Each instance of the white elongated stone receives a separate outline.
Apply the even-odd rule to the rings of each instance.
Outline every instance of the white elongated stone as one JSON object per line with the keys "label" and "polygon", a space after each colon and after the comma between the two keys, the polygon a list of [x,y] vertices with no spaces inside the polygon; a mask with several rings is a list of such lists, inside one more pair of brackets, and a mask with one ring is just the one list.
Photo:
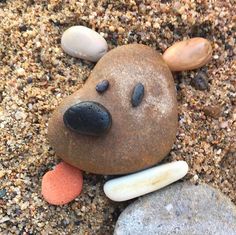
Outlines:
{"label": "white elongated stone", "polygon": [[177,161],[175,162],[169,163],[158,166],[148,169],[144,170],[140,172],[121,177],[111,180],[105,183],[104,187],[104,191],[107,197],[114,201],[125,201],[154,191],[164,187],[180,179],[186,175],[188,171],[188,164],[184,161]]}
{"label": "white elongated stone", "polygon": [[72,26],[63,33],[61,40],[61,45],[64,51],[68,54],[74,57],[83,59],[95,62],[99,60],[107,51],[108,46],[106,40],[99,34],[93,30],[89,28],[82,26]]}

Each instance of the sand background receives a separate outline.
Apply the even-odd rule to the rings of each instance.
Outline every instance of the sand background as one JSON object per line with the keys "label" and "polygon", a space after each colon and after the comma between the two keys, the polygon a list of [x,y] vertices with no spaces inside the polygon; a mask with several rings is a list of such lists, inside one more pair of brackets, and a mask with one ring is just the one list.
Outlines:
{"label": "sand background", "polygon": [[[192,37],[201,36],[210,40],[214,51],[212,61],[201,69],[209,79],[209,90],[201,91],[191,85],[191,81],[199,71],[193,71],[174,74],[178,94],[179,112],[179,129],[175,145],[165,161],[186,160],[191,170],[185,179],[197,183],[205,182],[220,190],[236,203],[236,85],[235,39],[236,5],[234,0],[216,1],[107,1],[17,0],[0,0],[0,234],[7,234],[112,234],[117,217],[128,203],[113,203],[104,196],[102,186],[109,177],[86,174],[84,178],[84,187],[81,196],[67,205],[58,207],[49,205],[42,199],[40,192],[42,176],[59,161],[48,143],[47,134],[47,126],[49,118],[62,99],[80,88],[91,72],[94,64],[70,57],[63,52],[60,46],[60,39],[64,30],[73,25],[84,25],[97,31],[107,39],[110,49],[124,44],[137,42],[151,46],[161,53],[176,41]],[[204,111],[206,106],[215,107],[221,113],[213,118]]]}

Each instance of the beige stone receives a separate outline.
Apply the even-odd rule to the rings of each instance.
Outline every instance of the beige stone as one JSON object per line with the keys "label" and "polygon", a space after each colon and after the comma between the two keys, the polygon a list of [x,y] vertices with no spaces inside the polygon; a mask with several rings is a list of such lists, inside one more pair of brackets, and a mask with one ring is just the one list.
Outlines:
{"label": "beige stone", "polygon": [[[48,133],[50,142],[59,157],[70,164],[88,172],[102,174],[124,174],[137,171],[151,166],[161,161],[169,152],[175,140],[178,122],[177,119],[177,107],[176,92],[172,75],[168,67],[159,54],[154,50],[147,46],[136,44],[132,44],[119,47],[112,50],[99,60],[83,88],[65,99],[54,112],[50,121]],[[105,134],[99,137],[77,134],[64,125],[63,118],[65,111],[73,105],[83,101],[95,101],[107,108],[112,116],[112,125],[109,131]],[[138,83],[144,84],[144,96],[142,102],[136,107],[132,107],[131,98],[134,86]],[[96,85],[104,79],[108,80],[110,84],[108,90],[101,94],[96,91]]]}
{"label": "beige stone", "polygon": [[108,46],[106,40],[99,34],[93,30],[89,28],[82,26],[72,26],[63,33],[61,41],[61,45],[64,51],[71,56],[87,60],[94,62],[98,61],[107,51]]}

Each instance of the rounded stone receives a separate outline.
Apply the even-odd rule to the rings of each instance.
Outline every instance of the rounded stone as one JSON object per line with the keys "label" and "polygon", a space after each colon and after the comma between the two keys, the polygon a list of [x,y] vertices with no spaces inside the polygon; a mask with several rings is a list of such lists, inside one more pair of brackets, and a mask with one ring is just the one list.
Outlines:
{"label": "rounded stone", "polygon": [[[64,100],[54,112],[49,122],[48,134],[50,143],[56,152],[57,155],[70,164],[88,172],[107,175],[124,174],[134,172],[151,166],[161,161],[169,152],[175,140],[178,122],[176,92],[172,75],[167,65],[160,54],[148,46],[136,44],[132,44],[119,47],[110,51],[99,60],[83,88],[79,90]],[[112,125],[109,131],[105,134],[98,137],[82,135],[71,130],[64,124],[63,117],[66,110],[76,104],[85,101],[93,101],[101,104],[108,110],[112,117]],[[130,102],[134,87],[139,81],[145,88],[145,93],[141,103],[135,109]],[[109,89],[101,95],[94,89],[98,82],[105,79],[109,81]]]}
{"label": "rounded stone", "polygon": [[162,188],[182,178],[187,174],[188,170],[188,164],[184,161],[174,161],[174,162],[163,164],[143,170],[136,173],[131,174],[119,177],[109,180],[105,183],[103,188],[105,193],[108,198],[114,201],[125,201],[144,195]]}
{"label": "rounded stone", "polygon": [[136,84],[135,86],[132,94],[131,101],[133,107],[137,107],[141,102],[143,98],[144,94],[144,86],[140,83]]}
{"label": "rounded stone", "polygon": [[193,38],[175,43],[164,52],[163,57],[165,61],[168,65],[172,72],[173,71],[182,71],[196,69],[201,67],[207,63],[208,63],[212,56],[212,48],[210,42],[206,39],[199,37],[195,37],[197,38]]}
{"label": "rounded stone", "polygon": [[74,57],[94,62],[98,61],[107,51],[108,48],[106,40],[99,34],[93,30],[84,26],[72,26],[63,33],[61,40],[61,45],[64,51],[68,54]]}
{"label": "rounded stone", "polygon": [[43,176],[42,183],[42,194],[45,200],[49,203],[55,205],[63,205],[68,203],[76,198],[81,193],[83,182],[83,178],[82,173],[79,169],[72,166],[64,162],[61,162],[56,166],[54,170],[49,171]]}
{"label": "rounded stone", "polygon": [[108,110],[102,105],[98,103],[89,101],[84,101],[86,102],[81,102],[70,107],[65,113],[63,117],[64,122],[67,127],[76,132],[80,134],[98,136],[103,134],[108,131],[111,126],[112,119],[110,114]]}
{"label": "rounded stone", "polygon": [[204,91],[205,90],[209,90],[209,87],[207,74],[201,71],[197,73],[195,77],[193,77],[191,81],[191,85],[197,89],[198,90]]}
{"label": "rounded stone", "polygon": [[146,234],[150,235],[163,234],[176,234],[180,235],[193,234],[223,234],[235,234],[236,228],[236,207],[228,198],[219,191],[207,185],[194,185],[186,182],[174,184],[156,192],[140,198],[126,208],[119,217],[115,227],[114,235],[125,235],[130,234],[141,235]]}
{"label": "rounded stone", "polygon": [[108,89],[109,85],[109,81],[107,80],[103,80],[97,84],[96,87],[96,91],[100,93],[102,93],[106,91]]}

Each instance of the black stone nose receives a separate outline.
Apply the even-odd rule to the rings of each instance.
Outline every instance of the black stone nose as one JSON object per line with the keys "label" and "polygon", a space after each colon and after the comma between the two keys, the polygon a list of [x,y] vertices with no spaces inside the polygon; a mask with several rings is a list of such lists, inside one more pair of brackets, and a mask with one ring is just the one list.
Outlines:
{"label": "black stone nose", "polygon": [[63,116],[64,124],[70,129],[80,134],[86,135],[99,136],[107,132],[110,128],[112,123],[112,119],[111,115],[107,109],[102,105],[100,103],[89,101],[84,101],[86,102],[81,102],[72,106],[65,112]]}

